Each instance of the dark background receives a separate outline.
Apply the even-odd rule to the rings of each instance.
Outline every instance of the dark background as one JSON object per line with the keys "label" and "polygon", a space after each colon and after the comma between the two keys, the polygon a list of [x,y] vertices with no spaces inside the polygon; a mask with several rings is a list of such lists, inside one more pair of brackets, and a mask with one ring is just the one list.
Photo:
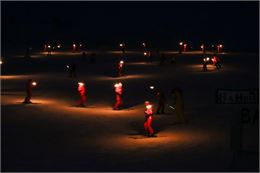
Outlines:
{"label": "dark background", "polygon": [[71,45],[73,41],[84,44],[90,49],[116,49],[120,41],[126,41],[128,49],[138,49],[138,45],[145,41],[155,49],[169,49],[177,50],[179,40],[185,41],[195,49],[199,49],[200,44],[204,41],[207,45],[220,43],[224,44],[226,50],[235,51],[239,51],[258,52],[259,46],[259,2],[172,2],[86,2],[49,2],[1,2],[2,46],[2,51],[13,50],[19,48],[24,49],[27,45],[31,46],[35,49],[41,48],[43,44],[49,41],[54,43],[58,42]]}

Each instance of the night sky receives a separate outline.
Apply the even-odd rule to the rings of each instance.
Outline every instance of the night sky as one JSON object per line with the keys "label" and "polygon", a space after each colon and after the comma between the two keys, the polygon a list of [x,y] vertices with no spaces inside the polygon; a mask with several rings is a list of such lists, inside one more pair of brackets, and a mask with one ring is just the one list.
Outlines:
{"label": "night sky", "polygon": [[44,2],[1,2],[2,42],[2,52],[11,48],[28,45],[38,49],[44,42],[49,41],[70,44],[74,41],[87,44],[89,49],[97,49],[102,48],[115,49],[118,43],[122,41],[126,42],[129,49],[137,49],[137,45],[144,41],[150,43],[152,48],[159,49],[177,49],[178,41],[183,40],[190,44],[194,45],[194,49],[199,49],[199,44],[203,42],[207,44],[223,43],[226,49],[237,51],[258,51],[259,45],[259,2],[173,2],[83,2]]}

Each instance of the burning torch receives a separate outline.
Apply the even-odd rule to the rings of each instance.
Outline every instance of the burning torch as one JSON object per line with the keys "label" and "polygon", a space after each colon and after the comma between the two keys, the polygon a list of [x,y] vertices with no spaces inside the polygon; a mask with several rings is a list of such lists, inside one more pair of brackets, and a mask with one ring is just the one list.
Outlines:
{"label": "burning torch", "polygon": [[203,53],[205,53],[205,47],[203,43],[200,47]]}
{"label": "burning torch", "polygon": [[179,45],[179,53],[182,53],[183,46],[183,42],[180,42]]}
{"label": "burning torch", "polygon": [[217,47],[218,54],[219,53],[223,52],[222,51],[223,45],[221,44],[220,43]]}
{"label": "burning torch", "polygon": [[76,44],[75,43],[71,46],[73,46],[73,52],[77,51],[76,50]]}

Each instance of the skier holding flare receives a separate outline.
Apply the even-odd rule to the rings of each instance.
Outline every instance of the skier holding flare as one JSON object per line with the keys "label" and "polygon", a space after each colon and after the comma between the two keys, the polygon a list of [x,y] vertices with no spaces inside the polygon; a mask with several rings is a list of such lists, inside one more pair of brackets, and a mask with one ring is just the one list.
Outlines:
{"label": "skier holding flare", "polygon": [[119,77],[123,76],[123,67],[124,61],[121,60],[118,64],[117,68],[118,76]]}
{"label": "skier holding flare", "polygon": [[118,84],[117,82],[114,86],[115,90],[116,102],[114,106],[114,110],[118,110],[121,109],[123,103],[122,100],[122,91],[123,93],[122,84],[120,81]]}
{"label": "skier holding flare", "polygon": [[80,107],[85,107],[86,99],[85,91],[86,93],[85,88],[85,84],[82,82],[78,82],[78,90],[80,97],[80,101],[79,101],[77,106]]}
{"label": "skier holding flare", "polygon": [[145,104],[146,109],[144,113],[145,113],[145,116],[144,129],[148,135],[148,137],[157,137],[154,135],[154,131],[152,127],[151,127],[153,115],[153,105],[148,101],[146,101]]}

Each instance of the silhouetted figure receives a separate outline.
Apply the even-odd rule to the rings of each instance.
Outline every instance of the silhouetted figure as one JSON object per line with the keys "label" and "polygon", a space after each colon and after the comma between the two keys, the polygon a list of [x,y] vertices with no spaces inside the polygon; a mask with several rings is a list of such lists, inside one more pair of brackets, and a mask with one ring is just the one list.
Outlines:
{"label": "silhouetted figure", "polygon": [[177,118],[177,120],[180,124],[181,123],[187,122],[186,118],[184,116],[184,106],[183,95],[181,89],[177,88],[176,88],[174,89],[173,89],[171,93],[173,96],[175,105],[174,105]]}
{"label": "silhouetted figure", "polygon": [[153,55],[152,51],[149,51],[149,52],[148,56],[149,54],[148,58],[148,62],[151,63],[152,63],[153,59]]}
{"label": "silhouetted figure", "polygon": [[76,72],[76,65],[77,64],[73,63],[69,66],[69,77],[73,77],[76,78],[77,77]]}
{"label": "silhouetted figure", "polygon": [[220,57],[216,57],[216,68],[218,69],[222,68],[222,65]]}
{"label": "silhouetted figure", "polygon": [[120,61],[117,66],[117,73],[118,77],[124,76],[123,75],[123,66],[124,62],[122,61]]}
{"label": "silhouetted figure", "polygon": [[27,82],[26,87],[26,95],[25,99],[23,103],[28,104],[33,103],[31,102],[32,94],[32,89],[34,85],[33,84],[32,78],[31,80],[30,78]]}
{"label": "silhouetted figure", "polygon": [[86,59],[86,52],[84,51],[82,52],[81,61],[85,61]]}
{"label": "silhouetted figure", "polygon": [[204,58],[203,61],[203,71],[206,72],[208,71],[207,66],[209,62],[208,58]]}
{"label": "silhouetted figure", "polygon": [[156,114],[164,114],[165,112],[164,113],[165,105],[165,101],[166,99],[163,91],[158,91],[156,95],[157,97],[158,103],[157,110]]}

